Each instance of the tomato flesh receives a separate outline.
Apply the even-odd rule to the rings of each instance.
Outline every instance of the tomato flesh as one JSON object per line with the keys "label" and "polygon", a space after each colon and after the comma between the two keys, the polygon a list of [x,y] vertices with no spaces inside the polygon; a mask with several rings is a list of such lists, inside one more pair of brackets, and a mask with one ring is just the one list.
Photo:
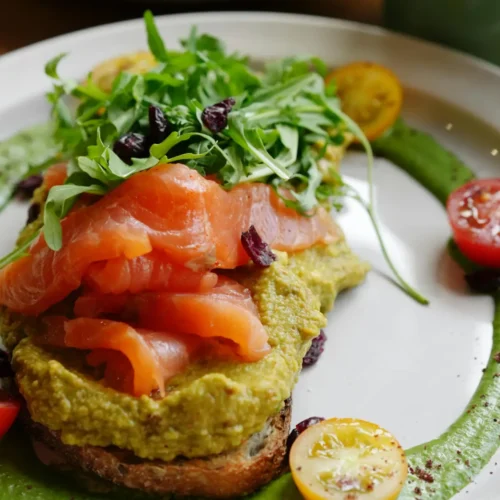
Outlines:
{"label": "tomato flesh", "polygon": [[9,395],[2,391],[0,394],[0,439],[4,436],[13,424],[15,421],[19,413],[21,404],[19,400],[11,399]]}
{"label": "tomato flesh", "polygon": [[326,77],[326,84],[335,79],[337,86],[337,91],[341,101],[343,111],[353,119],[361,128],[368,139],[373,140],[383,134],[395,121],[399,115],[401,109],[403,97],[403,90],[401,84],[392,71],[381,65],[368,62],[354,62],[336,69]]}
{"label": "tomato flesh", "polygon": [[500,268],[500,178],[498,179],[482,179],[469,182],[452,193],[448,199],[447,204],[448,217],[452,228],[455,242],[463,254],[473,262],[487,267]]}
{"label": "tomato flesh", "polygon": [[290,467],[294,481],[305,500],[396,500],[406,480],[408,469],[407,461],[401,446],[391,434],[377,425],[366,421],[349,418],[332,418],[313,425],[303,432],[295,441],[290,452]]}

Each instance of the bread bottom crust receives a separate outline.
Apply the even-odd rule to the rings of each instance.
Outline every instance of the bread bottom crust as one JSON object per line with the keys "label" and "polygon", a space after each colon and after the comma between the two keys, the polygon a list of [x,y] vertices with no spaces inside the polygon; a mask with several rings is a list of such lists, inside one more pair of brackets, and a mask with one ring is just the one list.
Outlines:
{"label": "bread bottom crust", "polygon": [[[280,412],[269,420],[264,430],[253,436],[239,448],[225,453],[204,458],[188,459],[178,458],[168,463],[157,460],[144,460],[125,450],[88,446],[81,447],[63,444],[57,433],[26,418],[25,423],[29,431],[36,450],[45,449],[44,455],[51,458],[45,461],[39,453],[40,458],[49,465],[81,474],[85,473],[87,486],[93,487],[92,475],[109,482],[110,490],[114,484],[153,494],[206,497],[216,499],[234,498],[253,492],[269,482],[282,473],[285,467],[286,443],[290,428],[291,410],[291,402],[289,398]],[[99,483],[98,488],[102,491],[104,484]]]}

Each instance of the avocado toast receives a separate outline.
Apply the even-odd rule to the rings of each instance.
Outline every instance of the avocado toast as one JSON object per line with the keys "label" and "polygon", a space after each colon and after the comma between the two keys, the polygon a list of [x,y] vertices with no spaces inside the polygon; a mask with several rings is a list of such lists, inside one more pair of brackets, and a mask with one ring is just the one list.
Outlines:
{"label": "avocado toast", "polygon": [[[339,162],[352,137],[333,96],[326,95],[321,76],[299,61],[285,60],[279,80],[254,73],[243,58],[227,54],[211,36],[192,33],[185,52],[169,52],[162,45],[151,17],[145,16],[153,56],[138,68],[111,64],[111,88],[90,79],[85,84],[63,83],[57,69],[61,56],[48,63],[46,71],[55,81],[53,96],[56,138],[60,141],[64,163],[51,167],[33,196],[31,213],[39,214],[24,228],[15,251],[2,260],[0,274],[1,336],[11,353],[15,380],[27,407],[23,419],[42,462],[96,479],[149,493],[231,499],[254,491],[281,473],[290,421],[291,393],[312,340],[319,335],[338,292],[361,283],[369,267],[353,255],[329,212],[343,185],[338,173]],[[65,92],[80,100],[75,120],[66,121],[60,113]]]}
{"label": "avocado toast", "polygon": [[[119,484],[151,492],[214,497],[233,497],[255,490],[280,472],[288,433],[290,405],[282,405],[288,399],[311,341],[325,324],[320,303],[331,303],[339,291],[362,282],[367,269],[348,249],[340,232],[338,240],[327,246],[317,246],[296,254],[279,253],[278,261],[264,270],[250,265],[228,273],[250,290],[269,338],[271,352],[257,362],[245,364],[231,360],[200,360],[191,364],[181,373],[168,381],[167,394],[163,398],[135,397],[106,386],[101,374],[90,371],[82,353],[41,345],[37,340],[43,327],[40,320],[22,319],[21,315],[4,310],[2,332],[4,340],[13,349],[13,365],[19,390],[25,399],[32,421],[28,424],[37,442],[41,441],[64,456],[66,462]],[[215,482],[212,469],[218,470],[221,478]],[[43,199],[43,185],[35,196]]]}

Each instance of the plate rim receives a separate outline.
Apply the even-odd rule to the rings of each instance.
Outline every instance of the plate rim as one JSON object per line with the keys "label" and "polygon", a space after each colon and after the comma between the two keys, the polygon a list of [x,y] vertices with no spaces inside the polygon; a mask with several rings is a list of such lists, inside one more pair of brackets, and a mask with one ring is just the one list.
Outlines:
{"label": "plate rim", "polygon": [[[156,16],[161,30],[177,22],[186,25],[190,23],[206,23],[228,21],[247,23],[280,23],[291,26],[301,25],[309,29],[320,27],[341,33],[361,33],[378,38],[396,42],[404,42],[409,46],[421,51],[431,51],[437,58],[442,57],[452,64],[466,66],[463,71],[475,71],[487,76],[492,81],[500,84],[500,67],[474,56],[430,42],[396,32],[377,26],[366,25],[361,23],[319,16],[270,12],[225,11],[221,12],[197,12]],[[142,18],[131,19],[131,20],[114,22],[84,29],[64,34],[35,43],[0,56],[0,71],[19,66],[24,58],[33,60],[39,53],[45,56],[48,51],[53,50],[54,56],[66,43],[81,44],[101,36],[115,37],[128,31],[135,31],[142,28]],[[0,100],[0,114],[8,111],[10,103],[5,98]],[[23,101],[29,99],[28,95],[21,93],[13,98]],[[441,89],[437,94],[441,99],[449,100]],[[476,116],[481,117],[482,120],[492,122],[477,112]],[[454,106],[458,106],[456,99],[449,99]],[[499,122],[495,120],[495,128],[500,129]],[[33,87],[40,87],[40,83],[34,82]]]}

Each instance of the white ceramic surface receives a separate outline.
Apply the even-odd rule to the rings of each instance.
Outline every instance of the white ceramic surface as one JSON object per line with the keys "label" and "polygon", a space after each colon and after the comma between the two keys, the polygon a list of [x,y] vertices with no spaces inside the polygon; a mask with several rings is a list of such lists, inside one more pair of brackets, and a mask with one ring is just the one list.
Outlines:
{"label": "white ceramic surface", "polygon": [[[432,196],[403,172],[384,160],[377,160],[375,176],[377,209],[390,252],[406,278],[432,301],[429,307],[419,306],[398,290],[387,278],[388,271],[379,251],[371,225],[360,207],[349,202],[339,219],[354,250],[374,266],[364,285],[341,296],[329,320],[326,352],[316,366],[303,372],[294,393],[294,421],[311,416],[352,416],[374,421],[389,429],[408,447],[436,437],[462,412],[478,383],[491,346],[492,302],[488,299],[466,294],[461,272],[444,252],[449,230],[443,208]],[[178,38],[186,36],[191,25],[224,39],[231,48],[261,59],[304,53],[319,55],[332,65],[360,59],[380,62],[389,66],[398,74],[407,89],[404,112],[409,122],[434,134],[436,138],[468,162],[480,176],[497,176],[500,171],[500,155],[491,154],[500,149],[499,69],[478,60],[429,44],[361,25],[305,16],[249,13],[213,13],[169,16],[157,19],[168,46],[177,45]],[[42,95],[51,86],[43,71],[44,62],[62,51],[72,54],[61,64],[60,73],[70,77],[82,77],[95,64],[105,58],[146,47],[142,22],[138,20],[88,30],[46,41],[0,58],[0,140],[28,125],[47,119],[49,108]],[[479,477],[456,498],[483,500],[500,498],[500,471],[494,465],[500,458],[499,453]],[[9,251],[26,216],[26,206],[14,202],[0,217],[0,254]],[[365,193],[365,157],[361,154],[349,154],[343,164],[344,174]]]}

